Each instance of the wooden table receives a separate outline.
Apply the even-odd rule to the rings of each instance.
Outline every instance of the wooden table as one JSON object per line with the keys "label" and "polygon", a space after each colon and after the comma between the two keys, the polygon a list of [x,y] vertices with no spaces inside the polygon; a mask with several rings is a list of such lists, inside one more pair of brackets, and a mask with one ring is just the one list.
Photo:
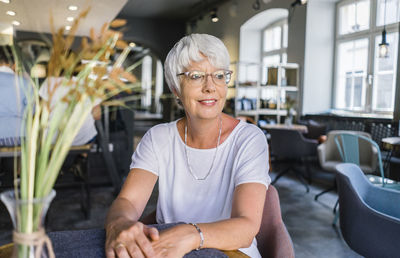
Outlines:
{"label": "wooden table", "polygon": [[[104,248],[105,238],[105,229],[89,229],[87,230],[61,231],[48,233],[53,245],[54,252],[57,258],[71,258],[69,257],[83,258],[90,257],[105,258]],[[203,257],[216,258],[250,258],[247,255],[237,250],[229,251],[222,251],[215,249],[207,248],[197,251],[193,251],[183,256],[186,258],[199,258]],[[0,257],[8,257],[12,252],[13,244],[8,244],[0,247],[0,255],[5,255]],[[173,223],[171,224],[152,225],[160,230],[161,230],[177,224]]]}
{"label": "wooden table", "polygon": [[305,125],[295,124],[290,125],[282,124],[267,124],[263,126],[259,126],[263,129],[267,129],[265,130],[272,129],[281,129],[296,130],[302,133],[307,133],[308,131],[306,126]]}

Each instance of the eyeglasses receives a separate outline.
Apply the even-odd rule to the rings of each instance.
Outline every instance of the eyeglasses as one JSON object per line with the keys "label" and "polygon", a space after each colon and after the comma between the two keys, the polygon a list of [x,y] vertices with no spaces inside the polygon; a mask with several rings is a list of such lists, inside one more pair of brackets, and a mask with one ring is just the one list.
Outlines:
{"label": "eyeglasses", "polygon": [[227,70],[219,70],[212,73],[207,73],[200,71],[189,71],[177,74],[177,76],[181,76],[184,75],[187,80],[193,85],[195,86],[199,86],[203,85],[207,76],[210,75],[214,83],[221,86],[229,83],[230,82],[233,71]]}

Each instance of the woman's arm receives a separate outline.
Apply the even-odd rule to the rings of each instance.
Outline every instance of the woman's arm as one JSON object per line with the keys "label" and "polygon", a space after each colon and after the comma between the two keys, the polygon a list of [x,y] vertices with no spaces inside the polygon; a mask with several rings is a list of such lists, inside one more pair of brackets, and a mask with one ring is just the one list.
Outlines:
{"label": "woman's arm", "polygon": [[[266,193],[266,187],[258,183],[246,183],[237,186],[234,192],[232,211],[230,219],[220,221],[212,223],[197,224],[203,233],[204,237],[204,241],[203,248],[214,248],[224,250],[235,250],[239,248],[249,247],[258,231],[260,226]],[[153,242],[153,246],[157,254],[168,257],[180,257],[196,248],[200,246],[200,236],[195,227],[187,224],[182,224],[160,233],[160,240]]]}
{"label": "woman's arm", "polygon": [[101,112],[101,107],[99,103],[98,105],[94,106],[92,110],[92,115],[95,121],[96,120],[100,120],[101,118],[102,113]]}
{"label": "woman's arm", "polygon": [[158,231],[154,228],[147,227],[138,221],[150,197],[152,191],[157,180],[157,176],[143,169],[132,169],[129,174],[120,193],[111,206],[107,216],[105,224],[106,234],[106,242],[105,247],[107,257],[123,257],[129,255],[126,257],[151,257],[155,255],[149,239],[158,240]]}

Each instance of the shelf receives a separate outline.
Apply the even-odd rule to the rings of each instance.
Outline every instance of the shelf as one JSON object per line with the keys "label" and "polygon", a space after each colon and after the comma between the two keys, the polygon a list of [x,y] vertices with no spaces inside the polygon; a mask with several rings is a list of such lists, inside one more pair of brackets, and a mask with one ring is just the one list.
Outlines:
{"label": "shelf", "polygon": [[[298,104],[299,78],[299,64],[278,64],[265,67],[259,64],[259,71],[255,73],[251,66],[258,65],[254,63],[236,63],[236,69],[238,72],[234,74],[236,76],[234,81],[236,89],[235,92],[235,107],[244,107],[237,104],[244,97],[249,98],[250,96],[253,101],[251,106],[252,108],[257,107],[256,109],[248,110],[236,110],[234,115],[253,116],[257,123],[261,116],[275,117],[274,119],[279,123],[283,117],[287,116],[286,103],[285,103],[288,97],[294,99]],[[268,106],[265,101],[274,100],[277,108],[273,109],[265,108],[259,108]],[[261,79],[261,74],[267,71],[267,80],[269,84],[260,85]],[[250,85],[251,82],[257,85]]]}
{"label": "shelf", "polygon": [[239,84],[237,87],[237,88],[244,89],[248,88],[249,89],[253,89],[259,87],[256,85],[243,85]]}
{"label": "shelf", "polygon": [[268,109],[259,109],[259,111],[258,111],[260,115],[278,115],[278,114],[282,116],[286,116],[287,115],[287,111],[286,110]]}
{"label": "shelf", "polygon": [[237,115],[249,115],[254,116],[258,114],[258,111],[256,110],[238,110],[237,113]]}
{"label": "shelf", "polygon": [[260,87],[262,90],[266,90],[268,89],[275,90],[279,89],[287,91],[298,91],[298,88],[295,86],[283,86],[279,87],[276,85],[265,85]]}
{"label": "shelf", "polygon": [[298,87],[294,86],[281,86],[281,90],[282,89],[286,91],[298,91]]}

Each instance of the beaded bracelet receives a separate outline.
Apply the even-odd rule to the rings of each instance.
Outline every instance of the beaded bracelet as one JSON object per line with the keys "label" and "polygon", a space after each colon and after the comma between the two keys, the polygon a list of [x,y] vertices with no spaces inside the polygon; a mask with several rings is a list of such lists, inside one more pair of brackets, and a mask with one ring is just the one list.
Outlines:
{"label": "beaded bracelet", "polygon": [[204,238],[203,234],[201,230],[196,223],[187,223],[195,227],[200,236],[200,243],[198,248],[196,248],[196,250],[200,250],[203,246],[204,242]]}

